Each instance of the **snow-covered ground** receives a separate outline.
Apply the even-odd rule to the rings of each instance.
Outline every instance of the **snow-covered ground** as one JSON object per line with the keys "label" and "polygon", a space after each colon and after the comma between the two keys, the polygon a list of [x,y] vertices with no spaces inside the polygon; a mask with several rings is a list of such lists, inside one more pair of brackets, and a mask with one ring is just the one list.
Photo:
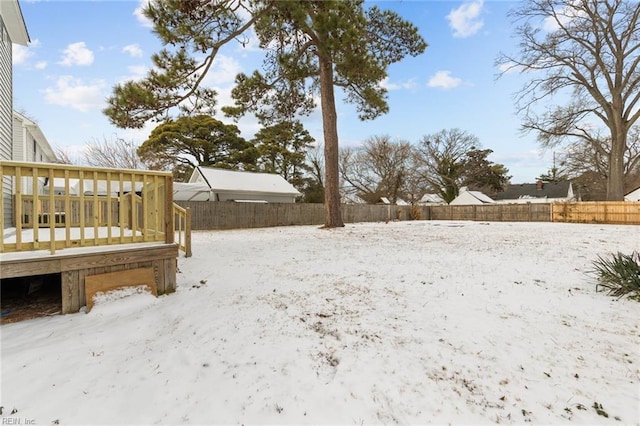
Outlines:
{"label": "snow-covered ground", "polygon": [[144,293],[103,297],[91,312],[31,320],[2,326],[2,421],[71,424],[451,424],[523,423],[640,424],[640,303],[596,293],[594,277],[588,273],[597,255],[640,250],[640,227],[545,223],[420,222],[349,224],[342,229],[324,230],[311,226],[193,233],[193,258],[180,258],[177,293],[156,298]]}

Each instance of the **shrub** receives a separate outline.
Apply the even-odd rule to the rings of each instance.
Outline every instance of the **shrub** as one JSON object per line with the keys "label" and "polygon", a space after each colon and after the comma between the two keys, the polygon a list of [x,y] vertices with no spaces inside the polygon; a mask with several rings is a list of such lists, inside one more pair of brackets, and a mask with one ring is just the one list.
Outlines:
{"label": "shrub", "polygon": [[421,220],[423,219],[422,210],[420,206],[416,205],[411,205],[410,209],[409,210],[409,218],[412,220]]}
{"label": "shrub", "polygon": [[594,268],[598,283],[595,287],[598,292],[600,287],[610,295],[620,298],[628,294],[636,300],[640,301],[640,253],[635,251],[628,255],[619,252],[607,258],[599,256],[597,260],[593,262]]}

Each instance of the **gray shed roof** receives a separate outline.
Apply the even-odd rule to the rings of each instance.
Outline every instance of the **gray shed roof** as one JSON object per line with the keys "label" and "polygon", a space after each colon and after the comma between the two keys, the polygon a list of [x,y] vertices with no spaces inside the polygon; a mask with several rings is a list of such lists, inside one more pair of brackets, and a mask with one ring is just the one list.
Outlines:
{"label": "gray shed roof", "polygon": [[537,183],[512,184],[507,187],[505,191],[498,193],[495,197],[496,200],[509,200],[523,198],[565,198],[569,195],[570,181],[564,181],[560,182],[543,182],[540,190]]}
{"label": "gray shed roof", "polygon": [[302,195],[297,189],[278,174],[238,171],[198,166],[192,175],[190,182],[195,182],[194,177],[200,174],[214,192],[247,192],[256,193],[279,194],[294,196]]}

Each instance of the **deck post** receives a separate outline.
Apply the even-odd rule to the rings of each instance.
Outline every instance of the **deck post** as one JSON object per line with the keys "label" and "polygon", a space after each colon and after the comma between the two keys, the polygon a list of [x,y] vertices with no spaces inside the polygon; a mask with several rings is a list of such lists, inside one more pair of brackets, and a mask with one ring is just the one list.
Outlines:
{"label": "deck post", "polygon": [[173,180],[172,176],[165,176],[165,210],[164,219],[165,221],[164,225],[165,243],[170,244],[175,243],[175,238],[174,234],[175,230],[174,223],[173,200]]}

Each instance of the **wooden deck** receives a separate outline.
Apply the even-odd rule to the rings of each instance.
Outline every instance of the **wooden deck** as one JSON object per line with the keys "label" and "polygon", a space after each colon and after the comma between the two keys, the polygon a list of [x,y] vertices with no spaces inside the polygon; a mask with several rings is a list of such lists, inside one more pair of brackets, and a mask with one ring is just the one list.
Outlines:
{"label": "wooden deck", "polygon": [[187,257],[191,254],[189,212],[172,203],[172,175],[166,172],[94,168],[55,164],[23,163],[0,161],[0,171],[2,186],[2,199],[0,203],[0,223],[3,229],[3,237],[0,241],[0,280],[20,280],[27,283],[32,279],[48,279],[61,285],[61,313],[77,312],[86,304],[85,278],[91,276],[120,277],[137,276],[135,271],[152,269],[158,295],[175,292],[178,252],[182,249]]}
{"label": "wooden deck", "polygon": [[61,310],[62,314],[77,312],[88,303],[85,297],[85,277],[89,276],[141,268],[153,268],[158,294],[168,294],[174,292],[176,288],[176,261],[178,254],[178,244],[148,243],[142,243],[134,245],[124,245],[86,249],[79,248],[63,250],[53,255],[43,252],[27,252],[2,254],[1,266],[2,278],[29,277],[52,274],[60,274],[62,295]]}

